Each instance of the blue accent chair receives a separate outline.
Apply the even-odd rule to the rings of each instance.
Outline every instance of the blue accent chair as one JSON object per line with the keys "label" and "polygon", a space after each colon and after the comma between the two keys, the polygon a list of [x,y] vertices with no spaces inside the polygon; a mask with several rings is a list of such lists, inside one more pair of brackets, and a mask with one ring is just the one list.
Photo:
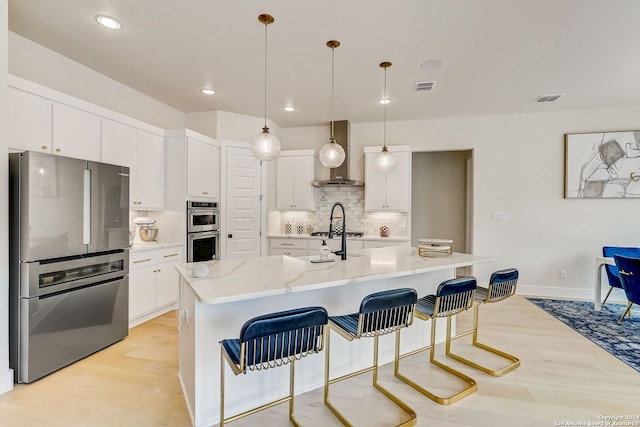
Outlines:
{"label": "blue accent chair", "polygon": [[[603,249],[603,256],[611,258],[615,255],[620,255],[630,257],[640,257],[640,248],[636,247],[626,247],[604,246]],[[603,305],[605,304],[613,288],[618,288],[622,289],[622,286],[617,266],[608,264],[604,266],[610,287],[602,304]]]}
{"label": "blue accent chair", "polygon": [[[379,336],[394,332],[398,333],[403,328],[408,326],[412,323],[417,299],[417,294],[414,289],[402,288],[373,293],[365,297],[361,302],[359,312],[346,315],[329,317],[329,330],[326,341],[327,347],[325,358],[326,365],[325,370],[324,403],[340,421],[344,426],[353,426],[348,420],[335,406],[329,399],[329,385],[373,370],[373,386],[406,412],[409,416],[408,420],[401,423],[398,427],[415,425],[417,416],[414,410],[378,383],[378,340]],[[351,373],[330,380],[330,345],[331,329],[348,341],[366,337],[374,337],[374,358],[373,365],[356,372]],[[373,407],[371,417],[375,417]]]}
{"label": "blue accent chair", "polygon": [[[307,307],[268,314],[252,318],[243,325],[240,332],[239,338],[220,340],[221,350],[220,383],[220,427],[227,423],[287,401],[289,402],[289,419],[294,426],[300,427],[294,416],[294,370],[295,361],[314,353],[320,352],[324,345],[324,333],[328,320],[328,313],[323,307]],[[235,375],[246,374],[247,370],[252,371],[264,370],[290,364],[290,380],[289,395],[231,417],[225,418],[224,411],[225,391],[225,359]]]}
{"label": "blue accent chair", "polygon": [[629,257],[618,255],[614,255],[614,259],[620,275],[622,285],[628,300],[627,308],[619,319],[618,324],[621,324],[626,314],[631,318],[631,306],[634,304],[640,304],[640,257]]}
{"label": "blue accent chair", "polygon": [[474,296],[475,303],[474,308],[474,321],[473,328],[468,331],[459,334],[452,339],[459,338],[473,333],[472,344],[477,347],[495,354],[511,362],[501,369],[491,369],[451,352],[449,347],[446,355],[493,376],[498,377],[515,369],[520,366],[520,361],[517,357],[482,343],[478,341],[479,317],[479,309],[480,305],[502,301],[510,297],[515,294],[519,275],[518,269],[512,268],[498,270],[492,274],[487,288],[481,287],[477,287]]}
{"label": "blue accent chair", "polygon": [[[439,285],[435,294],[422,297],[417,301],[415,317],[421,320],[431,321],[431,337],[428,345],[419,349],[400,355],[400,333],[396,337],[396,354],[394,364],[394,375],[435,402],[446,405],[454,402],[476,391],[478,386],[472,378],[435,359],[436,323],[437,318],[447,317],[446,348],[448,354],[451,340],[451,320],[453,316],[470,308],[473,304],[474,293],[478,284],[474,277],[465,277],[446,280]],[[462,390],[449,396],[439,396],[400,373],[400,359],[414,355],[426,350],[430,350],[430,362],[467,383]]]}

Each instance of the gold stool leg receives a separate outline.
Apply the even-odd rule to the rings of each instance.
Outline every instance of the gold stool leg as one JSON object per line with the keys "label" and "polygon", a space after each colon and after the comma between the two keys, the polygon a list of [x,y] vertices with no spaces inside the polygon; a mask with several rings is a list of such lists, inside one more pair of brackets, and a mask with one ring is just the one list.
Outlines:
{"label": "gold stool leg", "polygon": [[[436,323],[436,317],[431,319],[431,332],[430,345],[403,355],[399,355],[400,339],[398,334],[396,338],[396,359],[394,365],[394,375],[430,399],[440,404],[447,405],[461,399],[477,390],[477,384],[472,378],[435,359]],[[403,375],[399,373],[399,359],[427,350],[430,350],[429,361],[433,364],[466,382],[467,386],[462,390],[450,396],[440,396],[435,394]],[[446,345],[449,345],[451,326],[451,318],[447,317],[447,338]]]}
{"label": "gold stool leg", "polygon": [[224,402],[225,380],[225,368],[224,364],[225,364],[224,352],[221,346],[220,363],[220,407],[219,411],[220,415],[220,421],[219,426],[224,427]]}
{"label": "gold stool leg", "polygon": [[473,333],[472,338],[472,344],[475,346],[511,361],[511,363],[502,369],[497,370],[493,370],[479,364],[454,353],[450,352],[450,345],[447,345],[446,351],[446,355],[460,362],[464,363],[490,375],[498,377],[503,375],[519,367],[520,365],[520,361],[517,357],[482,343],[478,341],[479,315],[479,309],[480,303],[476,302],[474,305],[474,322],[473,329],[452,337],[451,340]]}
{"label": "gold stool leg", "polygon": [[370,367],[333,379],[330,379],[329,371],[330,361],[330,329],[326,339],[325,375],[324,400],[325,404],[344,426],[354,426],[329,400],[329,385],[368,372],[373,371],[373,386],[386,396],[407,413],[411,418],[395,427],[407,427],[414,426],[417,421],[417,415],[415,411],[390,392],[383,387],[377,382],[378,374],[378,336],[374,336],[374,365]]}
{"label": "gold stool leg", "polygon": [[634,304],[630,301],[628,301],[628,304],[626,309],[617,323],[621,325],[622,321],[627,313],[628,313],[630,319],[631,317],[631,312],[630,312],[632,304]]}

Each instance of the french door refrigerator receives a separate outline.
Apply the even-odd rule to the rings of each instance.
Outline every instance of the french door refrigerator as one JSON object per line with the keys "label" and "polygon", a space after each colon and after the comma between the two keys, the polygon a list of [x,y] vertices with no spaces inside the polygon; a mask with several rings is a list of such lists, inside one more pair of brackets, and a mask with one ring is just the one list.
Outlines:
{"label": "french door refrigerator", "polygon": [[36,152],[9,154],[10,210],[10,362],[17,382],[29,383],[114,343],[128,336],[128,316],[129,168]]}

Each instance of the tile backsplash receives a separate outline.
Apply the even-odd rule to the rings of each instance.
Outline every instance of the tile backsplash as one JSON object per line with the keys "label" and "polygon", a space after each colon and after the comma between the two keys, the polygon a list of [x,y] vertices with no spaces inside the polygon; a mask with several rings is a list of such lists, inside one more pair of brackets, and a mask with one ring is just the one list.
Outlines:
{"label": "tile backsplash", "polygon": [[[346,231],[363,232],[368,235],[378,235],[380,226],[385,225],[390,228],[390,236],[407,236],[407,213],[369,213],[364,211],[364,189],[360,187],[323,187],[318,189],[317,210],[313,212],[305,212],[283,211],[280,216],[280,232],[285,233],[285,224],[291,224],[291,233],[296,234],[298,224],[303,227],[303,235],[309,227],[314,231],[328,231],[331,208],[335,202],[340,202],[346,207]],[[342,215],[341,210],[337,207],[333,215]]]}

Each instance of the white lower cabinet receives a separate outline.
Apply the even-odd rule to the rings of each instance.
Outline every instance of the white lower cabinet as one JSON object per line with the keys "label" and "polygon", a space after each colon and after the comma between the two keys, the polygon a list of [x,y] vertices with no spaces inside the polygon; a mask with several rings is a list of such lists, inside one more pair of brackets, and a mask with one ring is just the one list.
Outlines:
{"label": "white lower cabinet", "polygon": [[391,247],[398,246],[410,246],[410,241],[394,241],[374,240],[376,241],[370,240],[372,241],[364,241],[364,249],[373,248]]}
{"label": "white lower cabinet", "polygon": [[179,294],[179,277],[174,265],[183,261],[182,256],[183,250],[181,246],[167,248],[137,251],[130,254],[129,293],[129,314],[130,326],[141,323],[166,312],[172,308],[173,304],[177,302]]}
{"label": "white lower cabinet", "polygon": [[294,257],[308,256],[308,239],[272,238],[270,238],[270,249],[269,251],[270,255],[286,255]]}

